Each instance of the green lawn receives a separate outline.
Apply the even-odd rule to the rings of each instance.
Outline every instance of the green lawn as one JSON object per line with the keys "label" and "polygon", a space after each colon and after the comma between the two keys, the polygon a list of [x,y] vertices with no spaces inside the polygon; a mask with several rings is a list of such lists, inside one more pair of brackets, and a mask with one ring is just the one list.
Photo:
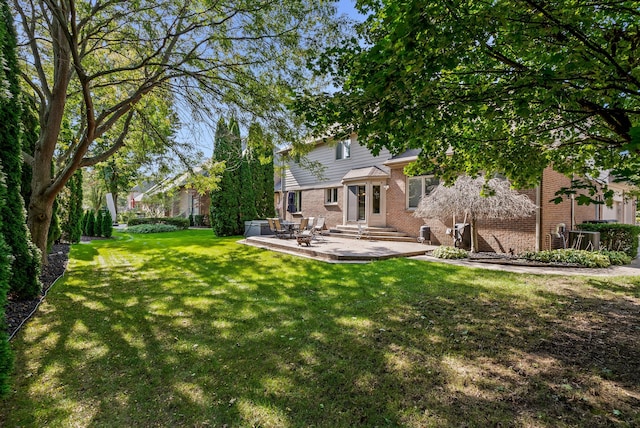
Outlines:
{"label": "green lawn", "polygon": [[592,278],[524,275],[470,269],[402,258],[365,264],[329,264],[239,245],[235,239],[215,239],[209,230],[148,235],[115,234],[117,239],[73,246],[67,275],[54,286],[37,315],[12,342],[17,357],[13,391],[0,405],[0,426],[7,427],[221,427],[225,426],[298,427],[408,426],[412,427],[487,426],[549,427],[578,426],[640,426],[640,278]]}

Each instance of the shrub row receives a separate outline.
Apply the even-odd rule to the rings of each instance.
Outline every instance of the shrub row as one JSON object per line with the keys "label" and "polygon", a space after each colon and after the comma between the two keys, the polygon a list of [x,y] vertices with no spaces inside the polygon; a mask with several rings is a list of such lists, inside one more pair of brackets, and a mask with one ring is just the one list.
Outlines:
{"label": "shrub row", "polygon": [[165,232],[172,232],[178,230],[177,226],[165,224],[138,224],[140,225],[128,226],[126,230],[128,233],[139,234],[158,233]]}
{"label": "shrub row", "polygon": [[[534,252],[526,252],[519,255],[518,258],[545,263],[573,264],[591,268],[604,268],[613,265],[625,265],[630,263],[632,258],[622,251],[610,251],[606,250],[593,252],[592,251],[569,249],[559,249]],[[468,252],[463,249],[446,246],[440,246],[433,250],[432,255],[437,258],[446,259],[460,259],[468,257]]]}
{"label": "shrub row", "polygon": [[623,252],[617,251],[592,251],[569,249],[560,249],[556,250],[548,250],[536,252],[527,252],[519,255],[520,258],[532,261],[536,261],[546,263],[552,263],[575,264],[586,267],[593,268],[604,268],[613,265],[623,265],[631,262],[631,258]]}
{"label": "shrub row", "polygon": [[640,234],[640,226],[627,224],[607,223],[584,223],[576,226],[579,230],[596,232],[600,232],[600,247],[605,250],[612,251],[623,251],[632,258],[637,257],[639,243],[638,238]]}
{"label": "shrub row", "polygon": [[152,217],[147,218],[130,218],[127,224],[128,227],[146,224],[156,224],[173,225],[178,229],[185,230],[189,228],[189,219],[182,217],[170,217],[164,218]]}
{"label": "shrub row", "polygon": [[103,237],[110,238],[113,233],[113,221],[110,212],[107,210],[100,210],[96,213],[92,210],[87,210],[82,217],[82,231],[85,236],[96,237]]}

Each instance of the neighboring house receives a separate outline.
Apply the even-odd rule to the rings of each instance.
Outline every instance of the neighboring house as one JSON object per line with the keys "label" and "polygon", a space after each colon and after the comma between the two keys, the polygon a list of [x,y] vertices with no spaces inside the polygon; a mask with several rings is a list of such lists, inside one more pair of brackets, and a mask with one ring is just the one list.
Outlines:
{"label": "neighboring house", "polygon": [[[418,151],[409,151],[398,156],[391,156],[387,150],[382,150],[378,156],[373,156],[369,150],[358,143],[356,136],[352,135],[349,139],[332,144],[317,142],[307,157],[309,161],[317,161],[326,167],[320,179],[296,163],[291,163],[286,171],[281,191],[282,198],[279,213],[288,220],[298,220],[303,217],[325,217],[327,228],[341,230],[353,229],[359,224],[376,231],[401,233],[414,238],[419,235],[421,226],[427,225],[430,229],[432,243],[438,245],[452,245],[451,228],[465,219],[424,219],[413,217],[413,213],[422,196],[429,193],[439,182],[432,176],[409,177],[404,174],[404,166],[417,159]],[[610,187],[617,192],[612,209],[602,205],[578,205],[574,200],[566,200],[559,204],[551,202],[557,189],[570,186],[570,179],[547,167],[538,188],[522,191],[540,208],[531,217],[514,220],[478,220],[480,251],[515,252],[563,247],[563,238],[559,237],[564,227],[568,232],[581,222],[613,220],[622,223],[635,223],[635,199],[628,198],[630,187],[607,180]]]}
{"label": "neighboring house", "polygon": [[[186,187],[188,176],[188,172],[181,175],[154,185],[142,193],[136,188],[130,192],[128,199],[129,203],[129,209],[147,213],[153,216],[175,217],[179,216],[183,217],[196,216],[204,216],[208,219],[210,208],[210,198],[209,194],[201,195],[193,189]],[[196,168],[193,170],[197,173],[203,170]],[[205,223],[209,220],[204,219]]]}

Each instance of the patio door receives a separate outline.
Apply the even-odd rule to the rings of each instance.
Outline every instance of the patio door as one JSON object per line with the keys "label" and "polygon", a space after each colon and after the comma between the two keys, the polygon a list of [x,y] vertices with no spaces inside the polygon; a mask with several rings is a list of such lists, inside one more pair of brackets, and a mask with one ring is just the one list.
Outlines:
{"label": "patio door", "polygon": [[366,221],[366,185],[349,185],[347,189],[347,221],[350,222]]}

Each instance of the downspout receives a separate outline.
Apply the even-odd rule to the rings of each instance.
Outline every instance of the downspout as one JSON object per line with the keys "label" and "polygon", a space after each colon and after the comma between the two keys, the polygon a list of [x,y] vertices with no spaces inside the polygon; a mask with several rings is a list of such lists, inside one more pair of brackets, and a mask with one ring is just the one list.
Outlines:
{"label": "downspout", "polygon": [[570,206],[570,230],[575,230],[575,198],[574,194],[571,194],[570,201],[571,201]]}
{"label": "downspout", "polygon": [[279,200],[279,211],[278,215],[280,218],[280,214],[282,219],[286,219],[286,215],[285,194],[285,190],[284,171],[281,177],[281,178],[281,180],[280,199]]}
{"label": "downspout", "polygon": [[536,209],[535,232],[535,251],[541,251],[543,246],[542,239],[542,207],[541,203],[542,199],[542,177],[540,183],[536,189]]}

